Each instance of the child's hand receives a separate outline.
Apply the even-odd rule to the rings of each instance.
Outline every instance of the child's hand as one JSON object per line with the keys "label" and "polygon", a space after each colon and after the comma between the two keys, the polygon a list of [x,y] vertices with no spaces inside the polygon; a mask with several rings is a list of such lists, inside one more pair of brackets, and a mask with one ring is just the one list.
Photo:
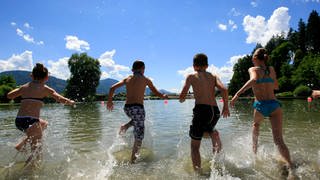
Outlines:
{"label": "child's hand", "polygon": [[235,103],[237,100],[238,99],[238,95],[234,95],[231,101],[230,102],[231,107],[234,107]]}
{"label": "child's hand", "polygon": [[75,103],[75,101],[71,100],[70,99],[69,105],[73,106]]}
{"label": "child's hand", "polygon": [[221,115],[225,118],[229,117],[230,115],[230,114],[229,110],[228,105],[224,105],[222,111]]}
{"label": "child's hand", "polygon": [[110,111],[114,110],[113,109],[113,102],[112,101],[108,101],[107,104],[107,109]]}
{"label": "child's hand", "polygon": [[312,93],[312,98],[318,98],[320,95],[320,90],[313,90]]}
{"label": "child's hand", "polygon": [[164,99],[168,99],[168,95],[167,94],[163,94],[162,98]]}
{"label": "child's hand", "polygon": [[184,99],[179,99],[179,102],[182,103],[186,100]]}

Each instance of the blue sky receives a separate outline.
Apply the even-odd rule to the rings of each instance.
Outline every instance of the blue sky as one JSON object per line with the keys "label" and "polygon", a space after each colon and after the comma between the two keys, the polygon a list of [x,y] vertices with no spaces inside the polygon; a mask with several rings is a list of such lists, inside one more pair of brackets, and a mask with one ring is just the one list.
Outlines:
{"label": "blue sky", "polygon": [[226,84],[233,75],[232,67],[238,58],[250,53],[257,43],[265,44],[272,36],[282,32],[286,33],[290,27],[296,29],[300,17],[306,22],[311,11],[315,10],[320,14],[320,0],[223,0],[92,0],[88,1],[80,0],[51,1],[33,0],[24,1],[16,0],[2,0],[0,8],[0,72],[10,70],[31,70],[35,62],[42,62],[48,67],[51,75],[65,80],[70,76],[66,62],[72,53],[86,52],[90,56],[100,60],[102,73],[102,79],[111,78],[119,80],[131,73],[130,68],[134,60],[139,59],[143,60],[146,65],[145,75],[151,78],[158,89],[165,89],[171,91],[179,91],[187,74],[192,72],[192,59],[195,54],[201,52],[208,54],[210,66],[207,70],[217,74]]}

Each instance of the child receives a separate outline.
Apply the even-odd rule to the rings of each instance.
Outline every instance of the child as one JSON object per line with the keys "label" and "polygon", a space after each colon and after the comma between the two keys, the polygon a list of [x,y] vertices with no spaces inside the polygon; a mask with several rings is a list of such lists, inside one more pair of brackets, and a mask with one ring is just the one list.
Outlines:
{"label": "child", "polygon": [[119,133],[125,133],[129,127],[134,126],[134,137],[135,139],[132,151],[130,163],[134,163],[136,159],[136,155],[141,146],[144,135],[144,130],[145,112],[143,104],[146,86],[148,86],[155,95],[161,98],[168,98],[167,95],[160,93],[154,86],[151,80],[144,76],[145,66],[143,61],[138,60],[133,63],[132,70],[133,74],[115,84],[110,88],[107,105],[107,109],[111,111],[113,109],[113,105],[112,98],[115,90],[120,87],[124,85],[126,86],[126,101],[125,105],[124,110],[127,115],[131,120],[127,124],[121,125]]}
{"label": "child", "polygon": [[312,93],[312,98],[316,98],[315,99],[319,97],[320,97],[320,90],[313,90]]}
{"label": "child", "polygon": [[277,146],[280,153],[287,163],[289,168],[292,169],[293,167],[290,157],[289,151],[283,139],[282,132],[282,111],[279,103],[276,99],[274,92],[275,89],[278,89],[278,84],[275,71],[272,66],[266,66],[266,61],[268,60],[268,56],[267,51],[263,48],[259,48],[254,52],[252,60],[255,67],[249,68],[250,79],[246,82],[243,86],[234,96],[231,101],[231,106],[234,106],[235,102],[242,93],[251,88],[252,88],[255,97],[255,101],[253,105],[254,109],[254,119],[252,136],[253,144],[253,152],[257,154],[257,149],[259,130],[260,123],[263,121],[264,117],[269,117],[272,127],[272,132],[274,141]]}
{"label": "child", "polygon": [[180,102],[184,102],[185,99],[191,85],[194,93],[195,102],[195,106],[193,110],[193,117],[192,124],[190,127],[189,134],[191,138],[191,156],[193,164],[193,167],[196,172],[201,173],[201,158],[199,150],[201,142],[201,140],[204,135],[204,133],[208,133],[211,139],[213,148],[213,152],[217,151],[218,153],[221,149],[221,143],[218,131],[214,129],[217,122],[220,117],[220,112],[217,105],[215,94],[215,86],[221,91],[224,103],[221,115],[224,117],[230,116],[228,105],[228,92],[227,90],[218,78],[218,77],[206,71],[208,67],[208,59],[206,55],[202,53],[195,55],[193,59],[193,67],[196,72],[187,76],[186,81],[182,90],[179,98]]}
{"label": "child", "polygon": [[15,120],[15,124],[17,128],[26,134],[26,137],[19,143],[14,147],[20,152],[28,141],[31,146],[31,155],[26,162],[26,164],[36,155],[38,156],[41,149],[41,143],[43,131],[47,126],[48,122],[40,118],[40,110],[43,105],[43,98],[49,96],[53,97],[57,101],[65,104],[72,105],[74,104],[74,101],[68,99],[60,95],[53,89],[45,85],[45,83],[48,79],[48,72],[47,68],[42,65],[44,64],[37,63],[33,69],[31,75],[32,81],[23,85],[20,87],[13,90],[7,94],[8,99],[13,99],[21,95],[21,104],[17,116]]}

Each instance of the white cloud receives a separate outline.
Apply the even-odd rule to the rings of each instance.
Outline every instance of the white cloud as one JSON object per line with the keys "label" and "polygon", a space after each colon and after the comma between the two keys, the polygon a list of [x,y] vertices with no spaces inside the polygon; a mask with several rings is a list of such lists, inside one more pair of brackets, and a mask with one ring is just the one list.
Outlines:
{"label": "white cloud", "polygon": [[253,8],[254,6],[254,8],[258,6],[258,2],[256,1],[251,1],[251,3],[250,3]]}
{"label": "white cloud", "polygon": [[242,14],[234,8],[232,8],[229,13],[230,14],[233,16],[239,16]]}
{"label": "white cloud", "polygon": [[24,22],[24,27],[27,29],[33,29],[33,28],[27,21],[25,24]]}
{"label": "white cloud", "polygon": [[116,64],[114,60],[113,59],[114,54],[115,56],[116,51],[114,48],[113,50],[104,52],[98,59],[99,59],[100,64],[103,69],[106,69],[106,71],[102,70],[102,75],[101,77],[102,79],[109,78],[121,79],[127,75],[130,70],[130,68],[126,66],[122,65]]}
{"label": "white cloud", "polygon": [[16,23],[14,22],[9,23],[12,25],[10,26],[16,26]]}
{"label": "white cloud", "polygon": [[309,1],[313,2],[320,3],[320,0],[303,0],[306,2],[311,2]]}
{"label": "white cloud", "polygon": [[218,28],[223,31],[229,30],[228,29],[229,27],[230,31],[232,31],[238,28],[237,24],[235,24],[235,22],[233,20],[229,19],[227,24],[223,24],[223,23],[218,24]]}
{"label": "white cloud", "polygon": [[234,21],[230,20],[229,19],[228,23],[231,29],[231,31],[232,31],[238,28],[238,27],[235,23]]}
{"label": "white cloud", "polygon": [[289,22],[291,17],[289,16],[287,7],[280,7],[274,11],[269,20],[265,21],[265,17],[261,16],[251,17],[253,16],[248,15],[244,17],[243,21],[244,31],[247,32],[248,36],[246,40],[247,43],[259,43],[264,46],[274,35],[279,35],[283,33],[285,34],[286,36],[289,30]]}
{"label": "white cloud", "polygon": [[223,24],[219,24],[218,27],[220,30],[225,31],[227,30],[227,25]]}
{"label": "white cloud", "polygon": [[23,53],[16,55],[14,54],[9,58],[5,60],[0,60],[0,71],[20,70],[32,71],[33,63],[32,52],[30,51],[24,51]]}
{"label": "white cloud", "polygon": [[90,50],[90,46],[89,43],[83,40],[78,39],[78,37],[69,35],[67,35],[64,40],[66,41],[66,45],[65,45],[67,49],[72,50],[78,51],[79,52],[83,52],[85,50]]}
{"label": "white cloud", "polygon": [[48,69],[50,73],[50,75],[58,78],[66,80],[67,79],[70,77],[70,71],[68,67],[68,63],[69,57],[65,57],[61,58],[57,61],[49,60],[48,63]]}
{"label": "white cloud", "polygon": [[26,41],[30,43],[36,44],[38,45],[42,45],[45,43],[42,41],[35,41],[33,37],[31,35],[24,33],[21,29],[17,28],[16,31],[17,35],[21,37]]}
{"label": "white cloud", "polygon": [[[238,60],[247,55],[235,55],[237,56],[232,56],[226,64],[227,65],[221,66],[223,67],[218,67],[212,64],[207,68],[207,71],[212,73],[213,74],[217,75],[224,84],[228,84],[231,79],[233,75],[233,68],[234,64],[236,64]],[[184,79],[190,74],[195,72],[193,68],[194,67],[189,67],[183,70],[179,70],[178,73],[184,77]],[[181,83],[184,84],[185,80],[182,80]]]}

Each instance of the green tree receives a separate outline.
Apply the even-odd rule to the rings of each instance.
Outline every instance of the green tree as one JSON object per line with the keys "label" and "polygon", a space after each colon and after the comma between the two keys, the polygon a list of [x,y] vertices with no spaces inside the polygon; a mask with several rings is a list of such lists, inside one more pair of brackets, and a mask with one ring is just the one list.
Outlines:
{"label": "green tree", "polygon": [[318,55],[308,54],[310,55],[305,56],[301,62],[298,67],[294,72],[292,78],[292,82],[294,85],[296,87],[300,85],[304,85],[309,87],[312,88],[319,88],[320,86],[320,80],[319,82],[320,76],[320,56]]}
{"label": "green tree", "polygon": [[320,18],[317,12],[318,11],[313,10],[310,14],[308,19],[307,28],[307,33],[306,31],[307,37],[307,49],[314,53],[320,53]]}
{"label": "green tree", "polygon": [[265,47],[265,48],[269,54],[278,46],[284,42],[286,41],[283,35],[276,35],[278,36],[273,36],[267,43]]}
{"label": "green tree", "polygon": [[281,74],[281,66],[284,64],[288,64],[290,61],[292,57],[291,57],[290,53],[289,53],[292,48],[292,44],[286,41],[279,45],[271,52],[270,59],[270,65],[274,66],[277,76],[280,76]]}
{"label": "green tree", "polygon": [[[252,61],[252,56],[250,55],[248,55],[244,57],[239,59],[237,63],[234,65],[233,69],[234,73],[230,82],[228,86],[229,93],[230,95],[234,95],[243,85],[246,81],[248,81],[250,77],[249,76],[248,69],[253,66]],[[248,95],[252,93],[253,92],[247,91],[242,95]]]}
{"label": "green tree", "polygon": [[98,60],[91,57],[84,53],[79,54],[75,53],[69,58],[68,64],[71,74],[70,78],[67,80],[67,84],[66,88],[65,93],[66,96],[77,101],[93,101],[95,96],[97,86],[99,85],[99,82],[101,74],[100,68],[100,64]]}
{"label": "green tree", "polygon": [[279,91],[282,92],[292,91],[293,86],[291,80],[293,66],[289,64],[283,64],[281,67],[281,75],[279,79],[278,77],[279,87]]}
{"label": "green tree", "polygon": [[306,26],[302,19],[300,19],[298,25],[298,40],[297,45],[300,50],[305,54],[306,52]]}
{"label": "green tree", "polygon": [[11,101],[7,98],[8,91],[9,92],[12,90],[16,87],[16,83],[15,79],[11,76],[3,75],[4,76],[0,76],[0,102],[7,102]]}

